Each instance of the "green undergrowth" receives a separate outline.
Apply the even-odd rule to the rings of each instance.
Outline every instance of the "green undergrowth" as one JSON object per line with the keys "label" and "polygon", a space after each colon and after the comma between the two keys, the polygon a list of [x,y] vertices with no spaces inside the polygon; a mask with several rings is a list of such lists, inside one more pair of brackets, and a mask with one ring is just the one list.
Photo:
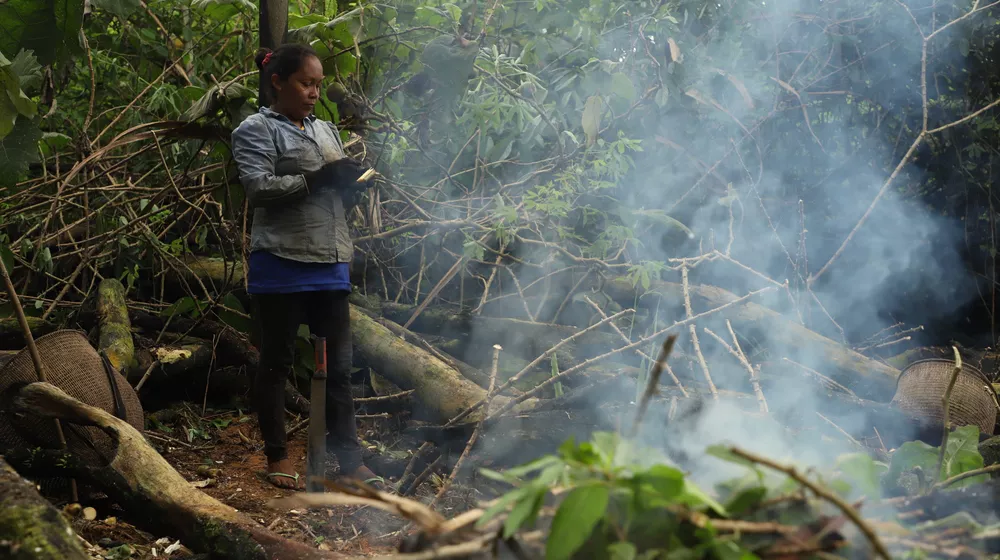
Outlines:
{"label": "green undergrowth", "polygon": [[[554,453],[502,473],[483,469],[483,475],[512,487],[491,506],[480,521],[481,527],[505,514],[501,527],[504,539],[534,528],[546,529],[545,559],[612,558],[616,560],[712,558],[746,560],[765,557],[783,542],[779,535],[731,530],[735,521],[760,524],[768,522],[795,527],[819,548],[849,556],[868,557],[869,546],[862,537],[842,537],[850,523],[844,517],[839,530],[823,530],[842,514],[831,502],[802,491],[802,485],[789,476],[747,459],[738,449],[722,446],[708,447],[709,456],[745,468],[745,474],[705,489],[659,451],[642,446],[615,433],[599,432],[586,442],[567,441]],[[862,500],[866,503],[906,493],[911,495],[950,490],[985,482],[987,473],[956,480],[952,478],[983,468],[983,459],[978,450],[978,428],[968,426],[956,429],[948,438],[937,478],[933,475],[939,460],[939,448],[917,441],[905,443],[892,453],[888,462],[878,461],[863,452],[840,455],[833,464],[819,470],[798,468],[795,472],[849,504]],[[984,527],[965,513],[932,523],[943,526],[961,526],[974,536],[996,531],[997,527]],[[893,550],[893,557],[922,557],[912,550]],[[908,530],[891,519],[880,519],[880,528],[887,523]]]}

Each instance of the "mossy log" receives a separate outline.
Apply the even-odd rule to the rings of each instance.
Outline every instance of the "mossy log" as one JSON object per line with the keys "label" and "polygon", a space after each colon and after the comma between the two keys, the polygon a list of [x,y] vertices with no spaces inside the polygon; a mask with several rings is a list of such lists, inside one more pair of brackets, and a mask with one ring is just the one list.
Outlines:
{"label": "mossy log", "polygon": [[[365,362],[373,369],[403,390],[414,390],[414,398],[419,404],[422,415],[433,421],[443,422],[448,420],[486,396],[485,390],[463,376],[456,370],[432,354],[406,342],[389,329],[352,305],[351,313],[353,344]],[[505,397],[495,397],[494,401],[498,406],[507,402]],[[478,419],[474,413],[470,421]]]}
{"label": "mossy log", "polygon": [[[0,349],[11,350],[20,350],[26,346],[23,331],[16,318],[11,317],[9,318],[0,318]],[[53,324],[36,317],[27,316],[26,318],[33,337],[37,338],[44,335],[55,331],[57,327]]]}
{"label": "mossy log", "polygon": [[[736,331],[758,329],[764,331],[767,341],[781,349],[793,349],[798,354],[815,358],[813,366],[825,375],[850,388],[860,396],[880,401],[888,401],[893,395],[899,370],[858,353],[789,319],[776,311],[757,303],[746,301],[721,310],[718,315],[731,320]],[[740,298],[732,293],[717,287],[702,285],[691,285],[690,293],[695,312],[704,312],[731,303]],[[683,288],[681,284],[656,281],[642,297],[661,296],[667,305],[675,305],[679,310],[683,308]],[[636,291],[631,282],[623,277],[606,282],[604,288],[608,295],[623,305],[633,305],[637,296]],[[802,359],[795,355],[787,357],[793,359]]]}
{"label": "mossy log", "polygon": [[169,532],[197,551],[207,552],[213,556],[235,560],[269,560],[278,558],[339,559],[345,556],[316,549],[302,543],[288,540],[268,530],[252,519],[195,488],[158,454],[132,426],[104,411],[77,401],[53,385],[46,383],[32,383],[21,389],[16,396],[16,406],[23,412],[61,419],[72,424],[98,427],[118,442],[118,453],[108,466],[85,464],[72,454],[53,450],[20,451],[8,456],[9,463],[21,472],[52,476],[74,476],[92,482],[123,506],[132,521],[151,530]]}
{"label": "mossy log", "polygon": [[209,279],[217,290],[227,287],[243,287],[244,279],[243,264],[239,261],[226,261],[221,258],[193,256],[187,256],[184,263],[193,274],[202,280]]}
{"label": "mossy log", "polygon": [[99,330],[99,339],[98,350],[103,352],[116,370],[123,373],[133,365],[135,358],[135,351],[124,287],[117,279],[109,278],[104,280],[99,284],[97,296],[97,307]]}
{"label": "mossy log", "polygon": [[85,560],[89,557],[83,549],[77,536],[61,513],[37,493],[34,484],[23,478],[0,457],[0,558],[15,560]]}

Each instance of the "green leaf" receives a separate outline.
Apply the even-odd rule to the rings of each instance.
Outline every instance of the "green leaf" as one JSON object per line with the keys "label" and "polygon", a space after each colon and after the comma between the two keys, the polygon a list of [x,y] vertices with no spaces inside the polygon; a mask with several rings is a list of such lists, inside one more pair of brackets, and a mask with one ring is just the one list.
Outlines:
{"label": "green leaf", "polygon": [[0,137],[9,133],[19,116],[31,119],[37,114],[36,104],[22,91],[19,77],[15,72],[14,64],[0,53],[0,127]]}
{"label": "green leaf", "polygon": [[141,8],[140,0],[92,0],[92,6],[98,10],[110,12],[121,19],[126,19]]}
{"label": "green leaf", "polygon": [[841,456],[837,461],[837,467],[843,474],[845,479],[850,482],[853,488],[870,499],[875,499],[880,496],[880,484],[881,476],[887,471],[887,466],[876,462],[868,455],[864,453],[854,453]]}
{"label": "green leaf", "polygon": [[503,532],[503,539],[509,538],[522,527],[531,525],[537,516],[547,492],[547,488],[531,486],[527,488],[524,495],[520,496],[504,523]]}
{"label": "green leaf", "polygon": [[[298,27],[290,25],[288,36],[288,41],[310,43],[318,39],[335,43],[337,47],[344,48],[353,46],[354,42],[352,28],[356,28],[358,16],[362,13],[361,8],[356,8],[327,21],[322,20]],[[322,43],[313,44],[322,59],[332,53],[323,43]]]}
{"label": "green leaf", "polygon": [[246,313],[239,299],[234,294],[230,293],[223,298],[222,304],[227,308],[234,311],[223,310],[219,310],[218,314],[220,319],[226,324],[245,334],[250,334],[252,330],[252,322],[248,319],[234,312]]}
{"label": "green leaf", "polygon": [[566,497],[560,505],[554,517],[546,545],[546,560],[567,560],[587,541],[596,525],[604,516],[608,505],[610,494],[609,488],[602,484],[592,484],[574,489]]}
{"label": "green leaf", "polygon": [[636,92],[635,87],[631,79],[624,73],[619,72],[612,75],[611,80],[611,92],[616,95],[631,103],[636,99]]}
{"label": "green leaf", "polygon": [[38,143],[38,147],[44,157],[47,158],[52,156],[67,146],[72,140],[69,136],[60,133],[44,132]]}
{"label": "green leaf", "polygon": [[231,83],[223,87],[219,85],[213,86],[180,117],[183,121],[193,121],[203,117],[211,117],[225,107],[230,106],[233,102],[244,103],[257,93],[238,83]]}
{"label": "green leaf", "polygon": [[220,21],[228,20],[242,13],[256,13],[257,9],[256,5],[250,0],[195,0],[190,4],[194,10],[213,20]]}
{"label": "green leaf", "polygon": [[0,53],[17,53],[23,49],[33,51],[42,65],[48,65],[62,58],[82,51],[79,36],[83,20],[84,0],[7,0],[0,3]]}
{"label": "green leaf", "polygon": [[9,272],[13,271],[15,263],[14,254],[10,247],[8,243],[0,244],[0,259],[2,259],[4,265]]}
{"label": "green leaf", "polygon": [[45,273],[51,273],[54,267],[50,248],[48,247],[44,247],[36,254],[35,263],[39,270]]}
{"label": "green leaf", "polygon": [[[939,448],[919,441],[908,442],[901,445],[893,455],[890,462],[888,480],[893,484],[897,484],[901,474],[911,471],[918,467],[923,471],[929,482],[940,481],[973,470],[983,467],[984,461],[978,450],[978,438],[979,432],[977,426],[963,426],[954,430],[949,436],[940,473],[934,476],[934,470],[937,466]],[[958,488],[983,481],[989,475],[983,475],[964,480],[955,484],[952,488]]]}
{"label": "green leaf", "polygon": [[602,105],[602,100],[600,96],[595,95],[588,98],[585,104],[582,117],[582,127],[587,139],[587,148],[593,146],[596,141],[600,128],[600,124]]}
{"label": "green leaf", "polygon": [[654,101],[658,107],[662,108],[666,106],[669,100],[669,90],[665,86],[661,86],[657,91],[654,97]]}
{"label": "green leaf", "polygon": [[684,480],[684,488],[677,501],[692,508],[703,507],[707,507],[719,515],[727,517],[729,515],[725,507],[719,503],[714,499],[689,480]]}
{"label": "green leaf", "polygon": [[186,296],[179,299],[169,306],[160,311],[160,316],[163,318],[168,318],[172,316],[184,316],[190,314],[196,309],[197,305],[194,299],[189,296]]}
{"label": "green leaf", "polygon": [[503,495],[491,506],[485,511],[477,522],[476,527],[481,529],[500,513],[516,501],[521,499],[531,490],[530,486],[513,490]]}
{"label": "green leaf", "polygon": [[555,465],[562,465],[561,458],[554,456],[548,455],[539,458],[519,467],[511,468],[505,471],[505,475],[515,478],[522,478],[533,472],[540,471],[548,467]]}
{"label": "green leaf", "polygon": [[728,511],[733,515],[739,515],[754,507],[762,501],[767,496],[767,488],[761,486],[745,489],[735,495],[725,506]]}
{"label": "green leaf", "polygon": [[0,170],[0,187],[11,187],[22,178],[28,169],[29,165],[39,161],[38,142],[42,137],[42,132],[35,124],[27,119],[18,119],[9,133],[5,136],[0,135]]}
{"label": "green leaf", "polygon": [[[978,426],[970,425],[957,428],[949,435],[942,467],[942,480],[951,477],[984,467],[984,460],[978,449],[979,433]],[[948,487],[953,489],[980,483],[989,479],[989,475],[982,475],[963,480]]]}
{"label": "green leaf", "polygon": [[19,78],[21,89],[26,92],[36,91],[43,84],[43,70],[33,52],[28,50],[22,50],[11,60],[14,72]]}
{"label": "green leaf", "polygon": [[685,486],[685,481],[683,473],[677,469],[664,465],[654,465],[644,472],[636,474],[635,478],[642,484],[649,484],[658,495],[657,497],[664,500],[671,501],[681,494]]}
{"label": "green leaf", "polygon": [[610,466],[613,464],[621,439],[617,433],[613,432],[596,432],[591,436],[593,449],[597,452],[605,466]]}
{"label": "green leaf", "polygon": [[728,462],[748,467],[757,471],[757,465],[751,461],[737,455],[732,452],[729,447],[722,445],[713,445],[706,448],[706,454]]}
{"label": "green leaf", "polygon": [[635,560],[637,553],[635,545],[629,542],[619,542],[610,544],[607,548],[607,557],[611,560]]}

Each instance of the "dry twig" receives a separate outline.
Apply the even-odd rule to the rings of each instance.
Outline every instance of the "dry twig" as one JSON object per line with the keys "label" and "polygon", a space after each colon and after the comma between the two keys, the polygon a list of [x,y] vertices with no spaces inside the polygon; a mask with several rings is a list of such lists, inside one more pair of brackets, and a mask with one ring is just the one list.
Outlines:
{"label": "dry twig", "polygon": [[832,491],[810,480],[791,466],[783,465],[772,460],[732,446],[729,451],[737,456],[757,464],[762,465],[785,474],[817,495],[828,501],[836,507],[858,527],[870,543],[877,554],[886,560],[892,560],[887,549],[870,525],[862,519],[857,510],[838,496]]}

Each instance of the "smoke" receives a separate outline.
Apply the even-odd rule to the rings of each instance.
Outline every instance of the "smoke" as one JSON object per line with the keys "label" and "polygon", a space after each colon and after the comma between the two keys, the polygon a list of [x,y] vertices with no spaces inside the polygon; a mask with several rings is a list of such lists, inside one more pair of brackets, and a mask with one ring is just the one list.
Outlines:
{"label": "smoke", "polygon": [[[739,41],[746,72],[717,90],[732,135],[725,144],[716,131],[693,128],[690,113],[676,113],[659,121],[661,133],[701,159],[704,167],[723,162],[696,193],[686,194],[704,171],[691,172],[690,161],[682,158],[670,162],[642,161],[636,182],[626,191],[628,205],[673,209],[696,236],[692,241],[676,235],[648,245],[642,258],[677,263],[678,257],[694,257],[714,248],[727,253],[736,261],[792,289],[775,291],[759,301],[835,340],[853,345],[892,326],[901,308],[911,322],[927,325],[949,315],[972,298],[975,286],[961,259],[961,224],[922,204],[914,194],[927,178],[919,167],[908,163],[878,202],[876,196],[920,130],[920,75],[921,35],[902,7],[870,7],[857,2],[769,1],[747,11],[747,24],[701,44],[700,61],[715,59],[721,66]],[[703,453],[707,445],[730,443],[808,467],[829,467],[836,454],[856,449],[832,427],[808,429],[806,425],[824,425],[815,415],[829,397],[819,384],[780,379],[766,385],[764,392],[772,411],[798,412],[806,424],[790,427],[769,417],[762,420],[723,401],[698,411],[664,435],[662,410],[646,430],[647,441],[682,456],[692,473],[706,483],[718,482],[733,473]],[[829,371],[829,358],[774,334],[782,325],[760,325],[751,336],[754,361],[773,365],[785,357],[819,372]],[[691,282],[722,286],[740,295],[769,283],[725,262],[692,268]],[[727,387],[748,373],[701,328],[707,326],[727,339],[718,320],[699,324],[698,335],[716,383]],[[704,67],[686,70],[692,86],[688,93],[698,111],[710,111],[711,86],[720,72]],[[835,92],[856,67],[862,67],[872,102]],[[893,134],[878,133],[869,122],[857,122],[858,105],[867,103]],[[868,32],[855,32],[861,42],[879,35],[879,43],[848,52],[843,38],[847,31],[868,26]],[[962,64],[957,49],[935,49],[932,68]],[[809,278],[833,257],[863,216],[867,219],[822,277],[812,283]],[[792,130],[768,130],[768,116],[777,109],[785,112],[784,125],[800,117]],[[838,423],[849,429],[861,428],[869,421],[860,413],[840,415]],[[931,4],[907,3],[922,23],[929,26]],[[754,103],[751,108],[732,85],[741,82]],[[685,330],[681,337],[690,352],[690,336]],[[675,308],[672,317],[680,319],[684,310]]]}
{"label": "smoke", "polygon": [[[652,281],[679,282],[682,263],[690,268],[690,283],[719,286],[740,296],[765,287],[776,288],[753,301],[781,312],[789,319],[849,347],[890,329],[902,314],[910,327],[946,318],[974,297],[974,282],[962,260],[962,224],[921,203],[919,194],[929,179],[916,162],[902,166],[888,189],[879,194],[922,127],[921,72],[922,37],[967,10],[968,2],[937,8],[930,0],[882,5],[859,1],[771,0],[757,3],[682,4],[638,35],[635,25],[608,26],[589,51],[555,36],[522,53],[526,70],[553,84],[552,66],[578,70],[601,58],[609,70],[600,78],[579,79],[570,90],[537,95],[535,86],[518,91],[549,108],[555,98],[574,95],[583,100],[599,91],[612,110],[603,118],[632,123],[623,136],[640,141],[606,158],[601,170],[592,165],[608,147],[597,146],[578,169],[547,169],[536,181],[551,181],[553,189],[530,188],[527,198],[550,209],[540,228],[560,220],[565,229],[547,232],[553,244],[580,234],[593,243],[606,240],[610,256],[619,246],[609,234],[594,234],[584,206],[606,213],[605,232],[629,228],[638,239],[623,251],[631,264],[654,263]],[[766,455],[812,467],[829,466],[834,455],[855,447],[815,412],[829,408],[829,393],[813,378],[781,366],[785,357],[819,373],[828,372],[830,358],[781,334],[782,324],[765,324],[738,333],[744,351],[765,377],[764,392],[772,416],[752,416],[756,401],[735,405],[728,399],[670,417],[666,407],[655,407],[647,418],[644,441],[683,457],[695,477],[711,483],[730,471],[703,451],[711,444],[732,443]],[[435,166],[464,170],[481,161],[515,158],[519,164],[489,169],[489,185],[517,183],[549,163],[527,164],[567,139],[543,135],[547,123],[524,124],[534,116],[509,113],[498,100],[496,107],[461,107],[457,121],[437,121],[430,137],[437,145],[423,154],[409,154],[409,179]],[[518,261],[496,273],[506,292],[513,293],[510,271],[520,279],[520,288],[539,279],[523,303],[518,296],[497,299],[485,309],[490,314],[534,319],[588,324],[600,319],[577,295],[579,275],[553,274],[568,263],[546,245],[514,244]],[[715,317],[697,324],[697,334],[714,382],[722,389],[748,392],[748,371],[703,329],[709,328],[731,344],[725,322]],[[634,323],[621,323],[636,336],[685,317],[684,305],[664,298],[642,298]],[[934,49],[927,68],[959,76],[964,56],[948,44],[962,40],[968,29],[957,24],[939,36],[943,46]],[[617,74],[627,75],[638,96],[654,85],[664,92],[651,96],[660,109],[649,110],[649,99],[638,110],[643,118],[627,120],[631,107],[615,96],[623,90]],[[490,134],[470,135],[478,118],[481,131],[502,128],[496,119],[531,131],[508,148]],[[497,332],[468,332],[470,362],[496,341]],[[462,205],[437,204],[435,217],[454,220],[484,215]],[[869,423],[865,416],[843,413],[835,422],[847,431],[859,431]],[[658,212],[684,225],[676,228],[635,218],[635,210]],[[570,179],[589,185],[569,199],[559,200],[554,191]],[[470,197],[446,179],[434,184],[442,199]],[[495,72],[500,56],[484,45],[479,63]],[[580,113],[552,116],[579,136]],[[682,329],[678,351],[691,358],[695,353],[689,331]],[[684,382],[704,390],[698,365],[689,368]],[[630,352],[616,357],[619,362],[649,367]],[[687,261],[717,249],[728,259]],[[591,298],[601,297],[599,281],[586,283]],[[592,278],[627,272],[595,269]],[[480,72],[477,90],[493,83]],[[493,206],[487,213],[495,222],[502,213]],[[417,121],[415,108],[400,111]],[[516,355],[519,349],[505,346],[504,355]],[[490,261],[496,255],[480,253],[476,259]],[[486,279],[491,267],[474,269]],[[489,195],[475,204],[496,204]],[[696,301],[694,314],[709,310]],[[603,402],[592,403],[599,417]],[[803,421],[789,429],[789,418]],[[834,258],[820,277],[812,277]],[[906,350],[902,343],[885,351]]]}

